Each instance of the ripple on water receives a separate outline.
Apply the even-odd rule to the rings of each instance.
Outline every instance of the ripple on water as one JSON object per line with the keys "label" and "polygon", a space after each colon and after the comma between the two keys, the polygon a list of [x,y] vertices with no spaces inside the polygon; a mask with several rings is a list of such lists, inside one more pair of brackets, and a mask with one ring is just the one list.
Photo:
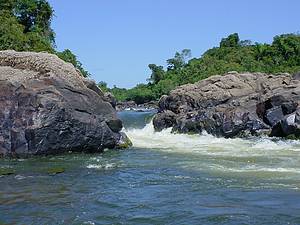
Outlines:
{"label": "ripple on water", "polygon": [[[270,177],[300,179],[300,156],[298,153],[300,150],[300,141],[286,141],[264,137],[265,138],[257,138],[245,139],[237,138],[233,139],[217,138],[207,134],[199,135],[173,134],[170,128],[159,132],[155,132],[152,123],[146,125],[143,129],[128,129],[126,132],[136,148],[148,148],[159,151],[163,151],[175,154],[183,154],[183,161],[178,163],[187,169],[191,169],[207,171],[213,173],[226,174],[230,175],[235,174],[240,176],[244,176]],[[187,154],[194,159],[184,161]]]}
{"label": "ripple on water", "polygon": [[[155,133],[151,124],[142,129],[133,129],[125,131],[133,142],[134,148],[124,151],[111,151],[100,154],[89,155],[81,154],[71,154],[34,159],[18,160],[0,160],[0,167],[7,167],[15,170],[17,174],[0,178],[0,223],[11,224],[118,224],[229,224],[300,224],[299,212],[300,208],[300,197],[299,193],[300,183],[300,142],[265,138],[241,139],[230,139],[218,138],[205,134],[200,136],[196,135],[172,134],[170,129]],[[53,167],[60,167],[65,168],[65,172],[55,176],[49,176],[45,171]]]}
{"label": "ripple on water", "polygon": [[116,164],[112,163],[108,163],[106,164],[90,164],[86,166],[86,168],[91,169],[101,169],[108,170],[113,169],[118,167]]}

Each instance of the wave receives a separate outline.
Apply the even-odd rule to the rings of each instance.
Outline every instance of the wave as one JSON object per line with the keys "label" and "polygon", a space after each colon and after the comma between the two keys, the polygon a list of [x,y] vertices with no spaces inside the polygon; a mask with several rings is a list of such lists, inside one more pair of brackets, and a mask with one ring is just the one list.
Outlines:
{"label": "wave", "polygon": [[300,176],[300,141],[274,139],[266,137],[255,137],[247,139],[237,138],[232,139],[220,138],[215,137],[206,133],[199,135],[175,134],[171,132],[171,128],[156,133],[151,122],[141,129],[130,129],[124,130],[132,141],[135,148],[150,149],[165,152],[185,155],[185,160],[189,154],[193,160],[189,160],[185,162],[179,162],[184,167],[189,169],[202,170],[218,173],[238,174],[259,176],[260,175],[267,177],[271,175],[278,177],[288,175],[295,175]]}
{"label": "wave", "polygon": [[248,139],[236,138],[232,139],[215,137],[206,133],[199,135],[175,134],[171,132],[171,127],[160,132],[155,132],[153,125],[150,123],[141,129],[129,129],[125,130],[126,133],[133,142],[134,147],[176,151],[197,153],[201,154],[222,155],[228,155],[242,156],[251,154],[254,155],[258,155],[282,153],[285,151],[300,152],[300,141],[281,140],[264,137],[255,137]]}
{"label": "wave", "polygon": [[91,169],[99,169],[108,170],[113,169],[117,167],[118,166],[112,163],[108,163],[106,164],[88,164],[86,167],[86,168]]}

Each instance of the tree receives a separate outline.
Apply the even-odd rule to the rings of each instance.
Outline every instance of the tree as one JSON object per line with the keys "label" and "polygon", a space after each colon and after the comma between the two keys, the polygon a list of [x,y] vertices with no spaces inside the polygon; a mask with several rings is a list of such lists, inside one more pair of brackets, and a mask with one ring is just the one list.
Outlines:
{"label": "tree", "polygon": [[166,79],[162,80],[156,85],[152,88],[152,91],[155,99],[159,99],[162,95],[169,94],[170,91],[176,87],[176,85],[173,80],[169,79]]}
{"label": "tree", "polygon": [[265,44],[255,43],[254,49],[255,51],[255,57],[257,61],[258,59],[258,61],[263,59],[263,57],[267,55],[269,47],[269,45]]}
{"label": "tree", "polygon": [[272,44],[276,49],[284,58],[286,60],[287,60],[294,55],[298,55],[300,58],[300,44],[299,46],[300,39],[300,35],[288,34],[283,34],[285,35],[275,36]]}
{"label": "tree", "polygon": [[67,49],[62,52],[58,52],[56,53],[58,57],[65,61],[70,63],[74,65],[74,67],[78,69],[81,72],[82,76],[87,77],[90,75],[83,67],[81,62],[79,60],[78,62],[77,56],[72,53],[71,50]]}
{"label": "tree", "polygon": [[49,3],[45,0],[0,0],[0,50],[12,49],[18,51],[30,51],[39,52],[44,51],[57,54],[64,61],[72,63],[81,73],[85,77],[89,75],[89,74],[83,67],[81,63],[73,53],[68,49],[61,52],[56,52],[55,47],[55,34],[51,27],[51,23],[53,15],[53,10]]}
{"label": "tree", "polygon": [[109,89],[106,82],[102,81],[100,81],[97,86],[104,92],[109,92]]}
{"label": "tree", "polygon": [[53,47],[54,43],[54,33],[50,27],[53,11],[50,5],[44,0],[0,0],[0,13],[1,19],[0,38],[1,40],[0,45],[0,49],[13,49],[19,51],[46,51],[51,53],[55,52]]}
{"label": "tree", "polygon": [[53,9],[46,0],[17,0],[15,5],[14,12],[15,16],[17,17],[19,21],[24,27],[24,33],[26,33],[34,31],[39,33],[51,43],[54,44],[55,40],[55,35],[51,27],[51,22],[53,15]]}
{"label": "tree", "polygon": [[251,46],[252,44],[251,40],[244,40],[240,41],[239,45],[243,47],[247,46]]}
{"label": "tree", "polygon": [[131,89],[122,91],[122,99],[135,100],[142,102],[151,99],[159,99],[160,96],[168,93],[179,85],[196,82],[214,75],[221,75],[230,71],[245,72],[255,72],[274,73],[287,72],[293,74],[300,71],[300,34],[287,34],[276,36],[272,44],[253,44],[249,41],[240,41],[238,34],[234,34],[222,39],[220,46],[207,50],[200,58],[196,58],[186,61],[190,56],[190,50],[185,50],[176,53],[174,58],[167,60],[168,66],[167,71],[163,71],[163,68],[152,64],[148,66],[153,70],[150,79],[153,83],[143,86],[139,85]]}
{"label": "tree", "polygon": [[1,20],[0,27],[0,50],[12,49],[20,51],[25,49],[26,38],[24,34],[23,33],[23,26],[19,24],[16,18],[12,16],[7,12],[1,11],[0,14],[0,22]]}
{"label": "tree", "polygon": [[5,11],[11,14],[11,15],[13,14],[13,10],[15,6],[16,2],[16,0],[0,0],[0,9],[1,11]]}
{"label": "tree", "polygon": [[142,104],[150,101],[155,99],[155,98],[152,91],[149,87],[148,85],[142,84],[138,84],[137,86],[129,90],[128,89],[127,96],[126,100],[132,100],[136,102],[138,104]]}
{"label": "tree", "polygon": [[223,38],[220,43],[220,47],[222,48],[227,47],[238,47],[240,42],[240,41],[238,33],[235,33],[230,35],[226,38]]}
{"label": "tree", "polygon": [[165,72],[163,68],[163,66],[158,66],[154,64],[149,64],[148,66],[149,68],[152,72],[150,77],[149,80],[151,82],[154,84],[156,84],[162,79],[163,79]]}
{"label": "tree", "polygon": [[174,58],[168,59],[167,62],[168,66],[168,70],[176,70],[181,68],[186,64],[187,58],[188,60],[191,56],[191,50],[189,49],[184,49],[180,52],[182,53],[176,52]]}

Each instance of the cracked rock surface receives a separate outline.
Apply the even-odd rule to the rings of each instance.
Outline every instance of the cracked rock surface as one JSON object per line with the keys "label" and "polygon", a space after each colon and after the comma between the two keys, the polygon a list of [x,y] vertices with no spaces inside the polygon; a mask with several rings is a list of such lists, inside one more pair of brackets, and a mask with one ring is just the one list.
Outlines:
{"label": "cracked rock surface", "polygon": [[294,135],[300,137],[299,109],[300,97],[300,81],[298,75],[292,76],[288,74],[282,74],[272,75],[260,73],[231,73],[221,76],[217,75],[193,84],[189,84],[181,86],[171,92],[168,96],[164,96],[160,99],[159,106],[159,112],[155,117],[153,121],[155,129],[158,131],[172,126],[174,132],[191,133],[200,133],[204,131],[217,136],[228,137],[237,137],[261,134],[282,137],[286,137],[290,135]]}
{"label": "cracked rock surface", "polygon": [[101,90],[97,87],[95,83],[80,76],[80,72],[75,69],[74,66],[59,59],[57,56],[45,53],[41,53],[6,51],[0,51],[0,156],[19,156],[53,154],[63,153],[71,151],[84,152],[101,152],[105,148],[115,148],[127,138],[121,131],[122,127],[122,123],[117,117],[115,109],[106,100]]}

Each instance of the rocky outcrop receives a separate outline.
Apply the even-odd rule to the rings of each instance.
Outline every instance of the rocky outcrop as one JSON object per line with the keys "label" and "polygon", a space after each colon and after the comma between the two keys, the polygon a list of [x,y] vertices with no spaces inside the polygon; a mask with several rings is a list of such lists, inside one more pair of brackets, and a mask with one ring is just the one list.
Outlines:
{"label": "rocky outcrop", "polygon": [[117,101],[114,95],[110,92],[106,92],[105,94],[104,92],[104,100],[108,102],[115,108],[116,108],[117,102]]}
{"label": "rocky outcrop", "polygon": [[130,110],[141,111],[154,110],[158,109],[158,101],[150,101],[146,103],[140,104],[138,104],[134,101],[126,101],[122,102],[118,102],[116,106],[117,111]]}
{"label": "rocky outcrop", "polygon": [[82,77],[78,71],[70,64],[64,62],[54,55],[44,53],[40,53],[5,51],[0,51],[0,58],[0,156],[9,156],[51,154],[61,153],[70,151],[83,152],[100,152],[105,148],[114,148],[120,146],[124,146],[128,141],[127,137],[120,132],[122,128],[122,123],[117,117],[116,112],[109,102],[105,101],[104,93],[97,87],[95,83]]}
{"label": "rocky outcrop", "polygon": [[133,110],[133,109],[137,108],[137,104],[133,101],[125,101],[121,102],[118,102],[116,106],[117,111],[129,110]]}
{"label": "rocky outcrop", "polygon": [[138,108],[149,110],[157,110],[158,108],[158,101],[152,100],[154,101],[151,101],[138,105]]}
{"label": "rocky outcrop", "polygon": [[205,80],[192,84],[183,85],[172,91],[168,96],[164,96],[160,99],[159,106],[159,112],[154,118],[153,123],[156,130],[159,131],[165,128],[172,127],[174,132],[193,133],[200,133],[204,131],[217,136],[230,137],[235,137],[265,134],[273,136],[285,137],[294,134],[299,137],[299,124],[300,80],[296,79],[288,74],[269,75],[260,73],[244,73],[242,74],[232,73],[222,76],[213,76]]}

